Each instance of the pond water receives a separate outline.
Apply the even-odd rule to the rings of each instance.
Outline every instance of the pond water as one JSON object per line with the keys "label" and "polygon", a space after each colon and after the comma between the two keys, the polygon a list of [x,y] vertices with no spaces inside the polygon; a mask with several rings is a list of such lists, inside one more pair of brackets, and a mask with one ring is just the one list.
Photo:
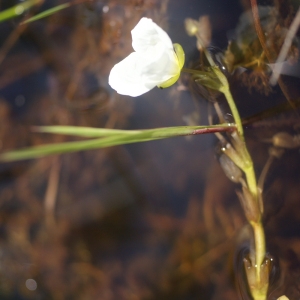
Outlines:
{"label": "pond water", "polygon": [[[0,299],[7,299],[206,299],[250,299],[243,284],[243,273],[239,259],[244,246],[241,241],[247,229],[247,222],[236,194],[238,186],[228,180],[218,163],[218,141],[214,135],[191,136],[48,157],[0,165]],[[181,43],[186,53],[186,67],[199,66],[199,55],[195,38],[187,35],[184,25],[185,19],[208,15],[211,22],[213,51],[224,53],[230,39],[239,39],[240,18],[243,12],[251,8],[248,1],[194,0],[132,0],[82,1],[48,17],[29,24],[21,29],[18,25],[23,18],[62,3],[58,0],[46,1],[40,8],[33,8],[24,15],[0,24],[0,143],[2,151],[43,144],[75,140],[65,136],[34,133],[31,127],[42,125],[69,125],[126,129],[139,129],[209,123],[208,117],[212,104],[203,97],[203,92],[186,74],[173,86],[165,90],[155,89],[137,98],[117,95],[108,85],[108,75],[112,66],[132,52],[130,31],[144,15],[150,18],[168,32],[173,42]],[[269,299],[275,299],[284,294],[291,299],[300,299],[300,263],[299,148],[285,150],[281,158],[274,161],[266,177],[264,193],[264,223],[266,231],[267,247],[275,262],[271,276]],[[256,173],[260,174],[268,157],[269,141],[276,132],[284,131],[296,137],[299,133],[299,113],[291,108],[278,85],[270,89],[265,80],[265,70],[255,74],[251,68],[227,73],[232,92],[245,123],[245,135],[255,166]],[[295,15],[294,1],[261,1],[259,5],[280,7],[286,19],[279,25],[285,30]],[[284,85],[296,104],[299,99],[299,81],[297,77],[283,76]],[[232,119],[224,99],[218,94],[218,102],[229,123]],[[12,1],[2,1],[1,9],[12,6]]]}

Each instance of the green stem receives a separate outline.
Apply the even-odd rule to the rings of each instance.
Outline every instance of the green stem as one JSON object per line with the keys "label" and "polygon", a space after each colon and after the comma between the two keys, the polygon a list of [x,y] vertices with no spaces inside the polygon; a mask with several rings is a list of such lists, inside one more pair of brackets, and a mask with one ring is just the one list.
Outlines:
{"label": "green stem", "polygon": [[[255,200],[258,207],[260,207],[259,202],[257,184],[256,178],[253,165],[253,162],[249,153],[245,142],[243,129],[241,119],[233,98],[229,88],[229,85],[227,79],[223,73],[218,68],[214,68],[214,72],[222,83],[221,91],[225,96],[234,118],[237,128],[238,133],[241,140],[240,147],[240,151],[239,151],[244,159],[246,165],[243,169],[246,177],[248,188],[252,196]],[[264,230],[263,226],[261,222],[261,218],[260,216],[257,222],[250,222],[254,232],[255,252],[255,256],[256,276],[256,284],[254,287],[254,291],[253,296],[260,289],[261,283],[261,266],[264,260],[265,255],[266,251],[265,246],[265,237]],[[260,299],[265,299],[267,295],[259,293]],[[267,293],[267,288],[263,290]],[[254,299],[258,300],[258,298]]]}
{"label": "green stem", "polygon": [[[248,188],[253,197],[256,201],[257,205],[259,205],[258,200],[259,202],[258,196],[257,183],[252,160],[245,143],[243,129],[241,119],[239,113],[237,109],[228,85],[227,80],[223,73],[219,70],[215,70],[215,73],[223,84],[221,90],[226,98],[234,118],[237,128],[240,137],[242,141],[242,148],[240,152],[244,154],[244,158],[246,166],[243,170],[245,174],[247,182]],[[263,262],[265,255],[265,237],[264,230],[260,219],[259,221],[251,224],[254,232],[255,248],[255,263],[257,266],[257,281],[260,277],[260,266]]]}
{"label": "green stem", "polygon": [[257,280],[258,282],[256,283],[259,283],[261,276],[260,271],[261,271],[260,267],[262,264],[264,260],[265,256],[265,236],[263,227],[261,221],[260,221],[256,223],[251,223],[254,232],[255,250],[256,270]]}
{"label": "green stem", "polygon": [[[240,116],[236,106],[228,85],[226,86],[222,85],[224,86],[220,89],[225,96],[231,111],[235,122],[236,124],[239,135],[244,142],[244,133],[242,124]],[[220,78],[220,76],[218,75],[221,75],[225,77],[221,71],[219,70],[216,75]],[[222,74],[218,74],[219,73],[220,73]],[[226,80],[227,82],[227,79]]]}
{"label": "green stem", "polygon": [[[210,82],[210,87],[208,84],[207,86],[218,90],[223,93],[226,98],[234,119],[237,129],[238,136],[236,137],[232,136],[233,142],[237,152],[243,161],[242,168],[246,177],[248,188],[254,201],[254,205],[257,205],[258,209],[256,210],[258,214],[254,220],[249,221],[253,229],[255,246],[255,262],[252,262],[252,271],[255,267],[254,279],[252,275],[254,273],[246,268],[246,272],[250,289],[254,300],[266,299],[268,282],[268,276],[261,276],[265,274],[261,269],[265,256],[265,238],[264,229],[261,220],[261,213],[256,178],[252,159],[248,151],[245,141],[242,123],[239,113],[230,90],[229,84],[226,77],[215,63],[206,48],[202,46],[203,50],[214,74],[216,75],[216,80],[219,80],[220,86],[218,84],[214,85]],[[184,69],[182,71],[197,75],[205,75],[211,79],[214,80],[213,76],[209,76],[206,72],[194,70]],[[203,44],[200,37],[198,39],[202,45]],[[250,208],[253,204],[249,203]],[[267,283],[265,284],[265,279]],[[250,0],[255,1],[257,0]]]}
{"label": "green stem", "polygon": [[[242,123],[239,113],[231,93],[227,79],[217,66],[213,65],[213,70],[216,75],[222,84],[220,90],[225,96],[232,113],[234,120],[236,124],[238,133],[241,140],[241,148],[239,152],[241,152],[244,158],[246,166],[243,170],[245,174],[247,182],[248,188],[253,197],[259,206],[258,200],[259,202],[258,196],[257,183],[252,160],[245,143],[244,134]],[[261,218],[256,222],[251,222],[254,234],[255,248],[255,255],[256,273],[257,281],[260,282],[261,275],[260,267],[263,262],[265,255],[265,236],[263,227],[261,222]]]}
{"label": "green stem", "polygon": [[252,165],[247,167],[247,168],[243,170],[245,173],[248,186],[248,188],[250,192],[256,201],[258,202],[258,194],[257,187],[256,178],[254,170],[252,160],[251,163]]}

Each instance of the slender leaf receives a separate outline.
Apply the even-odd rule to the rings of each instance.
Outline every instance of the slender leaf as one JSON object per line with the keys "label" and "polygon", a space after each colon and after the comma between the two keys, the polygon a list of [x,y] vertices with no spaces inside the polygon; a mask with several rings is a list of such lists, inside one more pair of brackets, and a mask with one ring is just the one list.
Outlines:
{"label": "slender leaf", "polygon": [[37,4],[43,2],[40,0],[27,0],[3,11],[1,12],[0,13],[0,22],[2,22],[20,15],[24,13],[23,12],[27,10],[31,7]]}
{"label": "slender leaf", "polygon": [[65,3],[49,9],[37,14],[34,16],[28,19],[21,23],[23,24],[31,22],[44,18],[53,14],[59,11],[69,7],[72,4],[68,3]]}
{"label": "slender leaf", "polygon": [[60,134],[67,135],[71,135],[83,137],[92,138],[110,136],[122,134],[125,134],[132,135],[137,133],[141,131],[139,130],[122,130],[114,129],[100,128],[96,128],[77,126],[42,126],[38,127],[33,127],[33,131],[44,133]]}
{"label": "slender leaf", "polygon": [[141,130],[122,130],[118,129],[98,128],[75,126],[41,126],[33,127],[33,130],[39,132],[43,133],[47,133],[69,135],[92,138],[110,136],[126,136],[124,135],[130,136],[142,134],[148,137],[169,137],[182,135],[199,134],[201,129],[204,134],[206,130],[208,133],[235,130],[235,125],[226,123],[224,124],[213,125],[207,126],[181,126],[160,128]]}
{"label": "slender leaf", "polygon": [[64,126],[54,126],[38,127],[40,131],[51,133],[57,133],[89,137],[94,136],[102,136],[102,138],[80,141],[76,141],[61,143],[44,145],[7,152],[0,155],[0,160],[5,162],[19,160],[35,158],[51,155],[75,152],[79,151],[97,149],[119,145],[141,142],[186,135],[192,135],[224,131],[234,131],[236,126],[229,124],[220,124],[222,125],[204,126],[186,126],[162,128],[143,130],[136,130],[132,131],[128,130],[100,129],[95,128]]}

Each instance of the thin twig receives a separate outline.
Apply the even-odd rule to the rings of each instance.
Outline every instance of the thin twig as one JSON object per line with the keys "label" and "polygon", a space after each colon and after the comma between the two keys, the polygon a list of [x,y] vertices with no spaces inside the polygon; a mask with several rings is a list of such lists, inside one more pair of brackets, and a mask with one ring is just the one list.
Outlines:
{"label": "thin twig", "polygon": [[300,24],[300,8],[299,8],[295,17],[288,31],[281,49],[278,57],[275,63],[275,65],[273,69],[273,73],[270,79],[270,84],[274,86],[277,82],[281,73],[282,65],[281,63],[286,59],[287,55],[297,31]]}
{"label": "thin twig", "polygon": [[47,188],[45,195],[45,203],[44,201],[46,216],[46,222],[49,226],[50,225],[54,223],[54,212],[57,195],[59,179],[60,165],[60,158],[58,157],[54,157],[56,158],[53,158],[49,176]]}
{"label": "thin twig", "polygon": [[252,9],[252,13],[254,21],[254,25],[257,33],[258,38],[267,58],[270,64],[272,62],[271,55],[266,45],[266,42],[264,33],[261,26],[258,8],[256,0],[250,0]]}
{"label": "thin twig", "polygon": [[[272,57],[266,44],[265,36],[261,26],[258,8],[257,4],[257,0],[250,0],[255,29],[262,48],[264,52],[269,63],[273,63]],[[293,109],[295,109],[295,107],[290,97],[287,88],[279,76],[278,81],[278,83],[281,90],[287,100]]]}

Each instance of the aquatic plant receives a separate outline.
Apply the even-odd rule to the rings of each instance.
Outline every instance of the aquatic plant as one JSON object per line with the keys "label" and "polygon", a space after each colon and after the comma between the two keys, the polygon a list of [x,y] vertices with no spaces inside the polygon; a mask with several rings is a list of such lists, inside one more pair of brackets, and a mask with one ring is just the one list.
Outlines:
{"label": "aquatic plant", "polygon": [[[41,157],[49,155],[67,153],[161,139],[177,136],[215,133],[220,142],[219,157],[220,164],[228,178],[239,185],[238,196],[246,218],[252,229],[252,234],[249,238],[249,249],[240,258],[243,264],[247,285],[254,300],[267,300],[270,274],[272,270],[272,258],[266,254],[265,235],[262,220],[264,209],[263,197],[264,179],[270,165],[271,159],[267,164],[257,181],[253,161],[245,141],[243,124],[229,85],[227,75],[241,68],[249,68],[262,75],[264,88],[270,89],[266,79],[270,78],[266,74],[271,72],[269,65],[274,62],[275,56],[270,56],[265,44],[260,35],[259,24],[255,23],[255,31],[249,17],[250,11],[242,19],[242,25],[238,33],[238,40],[230,42],[225,54],[213,55],[208,47],[210,36],[202,27],[204,21],[208,32],[207,18],[198,20],[188,19],[186,25],[188,34],[197,38],[197,47],[201,54],[201,63],[199,68],[184,68],[184,52],[181,46],[177,44],[173,45],[167,33],[150,19],[142,18],[137,24],[132,31],[133,46],[134,52],[112,68],[108,81],[111,86],[120,94],[135,97],[150,91],[157,86],[161,88],[166,88],[176,83],[181,73],[189,74],[191,80],[209,93],[219,118],[219,123],[202,126],[188,126],[161,128],[145,130],[124,130],[67,126],[47,126],[35,127],[34,131],[46,133],[71,135],[90,139],[48,145],[44,145],[2,153],[0,159],[4,162]],[[265,142],[272,143],[274,147],[270,153],[270,158],[279,157],[282,153],[281,149],[299,148],[299,141],[298,137],[285,132],[279,132]],[[233,122],[226,122],[216,98],[221,94],[225,97],[233,117]],[[27,21],[30,22],[49,15],[61,9],[68,8],[64,5]],[[260,15],[254,14],[257,18],[269,17],[273,9],[263,8]],[[277,30],[273,37],[272,42],[279,36],[284,40],[283,30]],[[294,59],[297,55],[296,50],[291,48],[289,57]],[[253,47],[245,47],[244,37],[251,38],[246,43],[251,43]],[[272,27],[273,23],[267,20],[265,25]],[[252,2],[254,13],[258,8]],[[291,39],[296,46],[296,39]],[[259,86],[252,82],[252,86]],[[287,298],[283,296],[278,299]]]}

